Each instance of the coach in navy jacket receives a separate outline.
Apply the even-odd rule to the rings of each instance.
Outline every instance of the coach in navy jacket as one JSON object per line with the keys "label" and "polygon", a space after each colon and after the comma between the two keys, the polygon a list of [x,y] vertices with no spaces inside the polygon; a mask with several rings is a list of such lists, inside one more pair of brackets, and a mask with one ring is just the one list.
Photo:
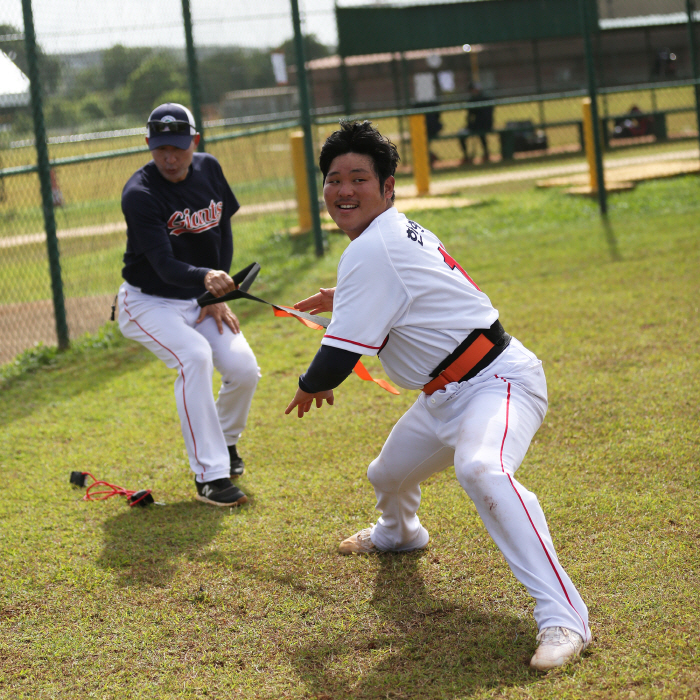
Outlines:
{"label": "coach in navy jacket", "polygon": [[[200,140],[191,112],[181,104],[169,103],[157,107],[149,117],[147,142],[153,159],[130,177],[122,192],[122,208],[127,226],[127,243],[118,302],[120,328],[125,336],[138,341],[176,371],[175,396],[190,466],[195,475],[196,498],[211,505],[224,506],[240,505],[248,499],[230,480],[243,475],[244,467],[236,446],[246,423],[251,401],[260,375],[255,358],[240,329],[239,321],[224,302],[200,308],[195,299],[207,290],[217,297],[236,288],[228,272],[233,258],[233,240],[230,219],[240,206],[214,156],[194,152]],[[222,375],[222,384],[215,402],[211,388],[214,365]]]}

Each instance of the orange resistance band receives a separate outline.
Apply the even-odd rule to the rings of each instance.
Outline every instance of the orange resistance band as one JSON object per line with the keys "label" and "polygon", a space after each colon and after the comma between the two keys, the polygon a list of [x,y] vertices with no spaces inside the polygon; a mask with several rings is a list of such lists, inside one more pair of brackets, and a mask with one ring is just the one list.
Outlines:
{"label": "orange resistance band", "polygon": [[[388,392],[395,395],[399,395],[401,393],[385,380],[373,378],[364,366],[361,361],[358,361],[353,370],[356,375],[361,379],[365,381],[372,381]],[[324,330],[324,327],[320,325],[286,312],[281,308],[273,307],[274,315],[280,317],[291,317],[295,318],[307,327],[318,330]]]}
{"label": "orange resistance band", "polygon": [[452,382],[458,382],[470,372],[488,353],[495,345],[481,333],[471,345],[444,370],[430,382],[423,387],[423,392],[429,395],[439,390],[444,389],[446,385]]}

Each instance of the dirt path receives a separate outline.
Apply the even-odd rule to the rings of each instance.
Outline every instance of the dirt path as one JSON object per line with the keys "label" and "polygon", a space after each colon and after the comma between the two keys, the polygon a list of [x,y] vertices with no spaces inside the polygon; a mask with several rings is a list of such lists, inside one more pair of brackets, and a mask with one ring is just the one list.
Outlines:
{"label": "dirt path", "polygon": [[[106,235],[123,231],[126,236],[125,221],[120,221],[106,224],[58,230],[57,235],[59,240],[92,236]],[[237,217],[293,210],[296,206],[296,200],[283,200],[273,202],[242,206],[236,215]],[[43,242],[47,235],[43,232],[36,233],[0,238],[0,249]]]}
{"label": "dirt path", "polygon": [[[589,169],[586,162],[534,168],[527,164],[502,172],[483,174],[475,174],[447,180],[434,181],[430,187],[430,195],[443,195],[467,188],[517,181],[534,180],[586,173]],[[604,163],[605,169],[630,168],[647,164],[700,158],[700,153],[697,148],[629,158],[606,158]],[[124,221],[99,225],[60,230],[57,234],[59,240],[99,235],[105,235],[124,230]],[[296,208],[296,200],[283,200],[249,205],[243,205],[237,213],[237,217],[291,210]],[[0,249],[24,245],[39,243],[45,240],[45,233],[36,233],[0,238]],[[397,196],[401,198],[414,198],[416,194],[415,185],[403,185],[396,188]]]}
{"label": "dirt path", "polygon": [[[41,300],[36,302],[0,305],[0,365],[9,362],[20,353],[40,342],[46,345],[57,345],[53,304],[52,300]],[[65,303],[70,338],[75,338],[86,332],[94,332],[109,319],[113,295],[103,295],[94,297],[66,298]]]}
{"label": "dirt path", "polygon": [[[471,175],[463,177],[433,182],[430,187],[430,194],[439,195],[471,187],[478,187],[501,183],[529,180],[537,180],[562,176],[587,173],[589,168],[586,162],[537,168],[529,167],[521,167],[503,172]],[[648,164],[700,158],[700,151],[696,148],[691,149],[627,158],[604,158],[604,169],[614,170],[618,168],[632,168]],[[414,184],[396,187],[397,197],[413,197],[416,193]]]}

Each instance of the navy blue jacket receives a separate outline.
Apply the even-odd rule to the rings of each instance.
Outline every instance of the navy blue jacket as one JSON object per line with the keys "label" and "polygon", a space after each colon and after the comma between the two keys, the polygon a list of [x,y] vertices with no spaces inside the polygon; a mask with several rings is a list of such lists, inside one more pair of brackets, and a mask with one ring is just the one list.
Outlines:
{"label": "navy blue jacket", "polygon": [[122,275],[125,280],[145,293],[168,298],[185,299],[197,297],[205,291],[204,278],[210,269],[229,271],[233,255],[233,242],[230,219],[240,206],[228,184],[218,161],[209,154],[195,153],[187,176],[182,182],[174,183],[165,180],[152,160],[133,174],[122,191],[122,209],[127,223],[127,244]]}

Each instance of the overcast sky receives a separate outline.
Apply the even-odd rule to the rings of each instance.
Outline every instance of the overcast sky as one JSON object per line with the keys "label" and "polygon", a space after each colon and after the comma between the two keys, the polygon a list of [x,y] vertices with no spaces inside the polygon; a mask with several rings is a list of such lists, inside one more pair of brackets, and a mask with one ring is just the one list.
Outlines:
{"label": "overcast sky", "polygon": [[[32,0],[37,38],[44,50],[50,53],[75,52],[106,48],[118,43],[130,46],[185,46],[180,0]],[[199,45],[232,45],[252,47],[274,47],[293,36],[290,0],[189,0],[193,19],[195,43]],[[305,32],[315,34],[320,41],[329,45],[337,44],[337,36],[333,0],[298,0]],[[21,3],[17,0],[0,3],[0,22],[22,27]],[[345,6],[375,4],[370,0],[340,0],[338,4]],[[436,0],[394,0],[391,4],[420,4]]]}
{"label": "overcast sky", "polygon": [[[119,43],[129,46],[171,46],[182,47],[185,43],[180,0],[32,0],[37,38],[44,50],[50,53],[72,52],[105,48]],[[292,36],[290,0],[190,0],[195,42],[202,45],[234,45],[256,47],[275,46]],[[315,33],[323,43],[335,44],[337,40],[332,0],[302,0],[306,32]],[[0,3],[0,22],[22,27],[21,2],[16,1]]]}

